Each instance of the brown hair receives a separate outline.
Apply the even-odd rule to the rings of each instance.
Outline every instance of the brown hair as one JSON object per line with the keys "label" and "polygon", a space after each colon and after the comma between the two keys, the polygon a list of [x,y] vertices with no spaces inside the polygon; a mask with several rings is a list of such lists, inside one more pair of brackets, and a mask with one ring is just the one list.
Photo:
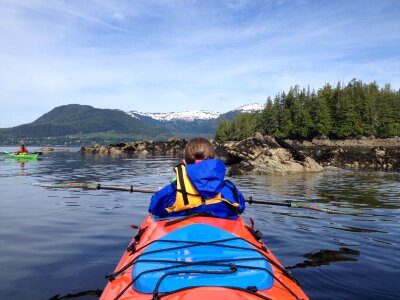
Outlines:
{"label": "brown hair", "polygon": [[208,139],[202,137],[198,137],[190,140],[186,146],[184,150],[184,155],[185,163],[188,164],[194,164],[196,160],[203,160],[211,158],[214,158],[214,149],[211,143]]}

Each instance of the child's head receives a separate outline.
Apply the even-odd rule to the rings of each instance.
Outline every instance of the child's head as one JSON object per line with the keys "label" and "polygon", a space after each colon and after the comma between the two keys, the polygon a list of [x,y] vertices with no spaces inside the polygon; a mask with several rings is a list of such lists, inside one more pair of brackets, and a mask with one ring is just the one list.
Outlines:
{"label": "child's head", "polygon": [[214,158],[214,149],[211,143],[208,139],[200,137],[198,137],[190,140],[186,146],[184,152],[184,162],[187,164],[193,164],[198,160],[203,160],[211,158]]}

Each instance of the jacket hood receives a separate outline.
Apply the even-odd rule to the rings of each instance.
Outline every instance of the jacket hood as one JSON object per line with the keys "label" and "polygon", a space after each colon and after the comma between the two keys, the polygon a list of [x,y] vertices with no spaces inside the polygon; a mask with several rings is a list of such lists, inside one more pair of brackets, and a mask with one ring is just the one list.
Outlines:
{"label": "jacket hood", "polygon": [[208,159],[201,162],[195,164],[191,164],[186,166],[186,172],[189,179],[193,186],[204,198],[209,199],[214,197],[220,192],[224,185],[224,178],[226,170],[224,163],[220,160],[216,159]]}

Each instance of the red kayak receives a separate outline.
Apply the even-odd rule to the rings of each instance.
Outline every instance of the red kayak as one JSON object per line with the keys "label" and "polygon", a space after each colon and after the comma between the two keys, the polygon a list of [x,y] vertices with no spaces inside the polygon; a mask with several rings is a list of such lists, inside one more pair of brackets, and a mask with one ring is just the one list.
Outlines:
{"label": "red kayak", "polygon": [[242,219],[234,220],[221,219],[206,215],[194,215],[178,218],[157,220],[150,214],[139,228],[137,233],[124,253],[114,272],[107,276],[109,280],[100,298],[104,300],[115,299],[163,299],[167,300],[176,299],[182,300],[215,299],[237,300],[242,299],[309,299],[298,283],[283,267],[271,252],[262,242],[260,232],[246,225]]}

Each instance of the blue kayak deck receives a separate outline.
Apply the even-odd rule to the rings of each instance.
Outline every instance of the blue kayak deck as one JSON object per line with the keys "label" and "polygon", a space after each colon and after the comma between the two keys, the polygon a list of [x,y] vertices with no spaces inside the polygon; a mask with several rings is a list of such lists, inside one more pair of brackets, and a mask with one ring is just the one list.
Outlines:
{"label": "blue kayak deck", "polygon": [[135,263],[132,274],[134,282],[133,286],[136,291],[143,293],[152,293],[157,286],[158,292],[169,292],[183,288],[205,286],[218,286],[233,287],[245,289],[253,286],[258,290],[268,289],[273,286],[272,270],[270,264],[262,254],[246,241],[220,228],[205,224],[191,224],[170,233],[148,246]]}

